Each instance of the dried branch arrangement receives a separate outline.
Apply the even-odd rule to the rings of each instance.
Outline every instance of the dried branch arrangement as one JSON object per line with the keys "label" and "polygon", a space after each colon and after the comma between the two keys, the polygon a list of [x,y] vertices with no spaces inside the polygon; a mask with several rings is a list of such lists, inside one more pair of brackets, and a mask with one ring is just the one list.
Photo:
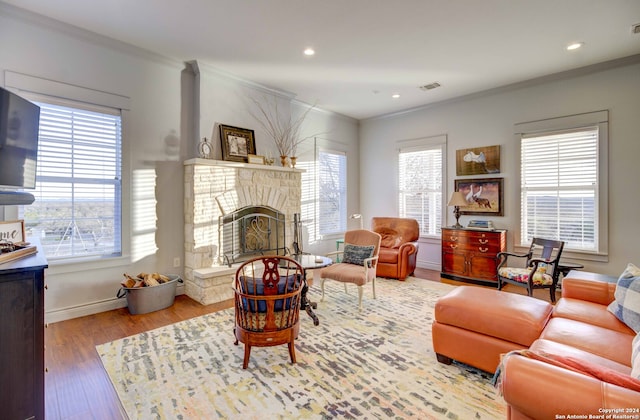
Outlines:
{"label": "dried branch arrangement", "polygon": [[295,119],[281,115],[276,98],[271,100],[265,96],[264,101],[266,105],[254,98],[250,98],[256,107],[258,112],[249,111],[250,115],[264,128],[268,135],[272,138],[281,157],[288,156],[296,156],[297,148],[300,143],[313,136],[300,137],[300,132],[301,126],[310,111],[315,108],[315,105],[308,107],[302,115]]}

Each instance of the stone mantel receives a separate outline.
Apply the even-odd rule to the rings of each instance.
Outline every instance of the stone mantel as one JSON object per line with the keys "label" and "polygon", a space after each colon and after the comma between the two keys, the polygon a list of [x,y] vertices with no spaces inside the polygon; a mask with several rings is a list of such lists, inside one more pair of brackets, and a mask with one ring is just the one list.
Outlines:
{"label": "stone mantel", "polygon": [[184,166],[193,165],[216,166],[234,168],[240,168],[256,170],[271,171],[294,172],[303,173],[307,171],[301,169],[271,165],[250,164],[246,163],[229,161],[225,161],[197,158],[184,161]]}
{"label": "stone mantel", "polygon": [[195,158],[184,162],[184,207],[185,241],[184,276],[186,294],[204,304],[214,303],[219,298],[227,298],[232,276],[224,269],[220,254],[219,233],[219,220],[221,215],[246,206],[268,206],[284,214],[286,223],[285,230],[286,246],[292,249],[294,214],[301,211],[301,190],[303,170],[294,168]]}

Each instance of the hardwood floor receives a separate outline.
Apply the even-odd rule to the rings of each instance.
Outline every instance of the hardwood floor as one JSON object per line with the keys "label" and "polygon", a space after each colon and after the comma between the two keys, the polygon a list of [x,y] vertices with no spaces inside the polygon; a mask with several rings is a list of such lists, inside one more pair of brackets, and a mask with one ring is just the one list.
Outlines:
{"label": "hardwood floor", "polygon": [[232,307],[232,300],[221,303],[204,306],[184,295],[178,295],[172,307],[144,315],[130,315],[126,308],[101,313],[51,324],[45,329],[45,365],[48,371],[45,376],[46,419],[50,420],[55,419],[122,419],[120,412],[118,398],[103,368],[95,348],[96,345],[164,326],[183,320]]}

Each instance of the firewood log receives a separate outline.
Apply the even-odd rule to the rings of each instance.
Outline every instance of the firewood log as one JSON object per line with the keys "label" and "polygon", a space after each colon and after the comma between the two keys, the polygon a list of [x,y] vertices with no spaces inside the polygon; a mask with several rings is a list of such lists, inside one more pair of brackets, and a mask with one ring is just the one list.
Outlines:
{"label": "firewood log", "polygon": [[144,282],[146,286],[156,286],[160,284],[151,274],[149,274],[144,278]]}

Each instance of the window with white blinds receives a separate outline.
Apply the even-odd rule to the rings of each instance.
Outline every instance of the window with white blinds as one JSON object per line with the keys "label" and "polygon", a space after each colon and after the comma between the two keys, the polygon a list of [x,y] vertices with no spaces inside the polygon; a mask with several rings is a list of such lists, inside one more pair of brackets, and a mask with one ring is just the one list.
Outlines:
{"label": "window with white blinds", "polygon": [[444,144],[435,145],[401,148],[398,155],[399,181],[399,211],[400,217],[412,218],[418,220],[421,235],[440,235],[442,216],[443,149]]}
{"label": "window with white blinds", "polygon": [[564,131],[522,135],[521,140],[521,243],[529,243],[534,236],[565,241],[565,250],[598,251],[599,225],[598,209],[599,195],[599,172],[598,168],[599,128],[597,126]]}
{"label": "window with white blinds", "polygon": [[41,108],[38,151],[36,189],[33,193],[37,200],[32,205],[24,207],[24,217],[26,226],[32,235],[40,238],[46,256],[50,259],[59,259],[90,256],[120,256],[121,251],[121,111],[108,109],[101,112],[37,102]]}
{"label": "window with white blinds", "polygon": [[347,224],[347,159],[346,154],[340,152],[324,151],[319,151],[318,157],[319,213],[319,221],[318,226],[320,235],[342,234],[346,230]]}

